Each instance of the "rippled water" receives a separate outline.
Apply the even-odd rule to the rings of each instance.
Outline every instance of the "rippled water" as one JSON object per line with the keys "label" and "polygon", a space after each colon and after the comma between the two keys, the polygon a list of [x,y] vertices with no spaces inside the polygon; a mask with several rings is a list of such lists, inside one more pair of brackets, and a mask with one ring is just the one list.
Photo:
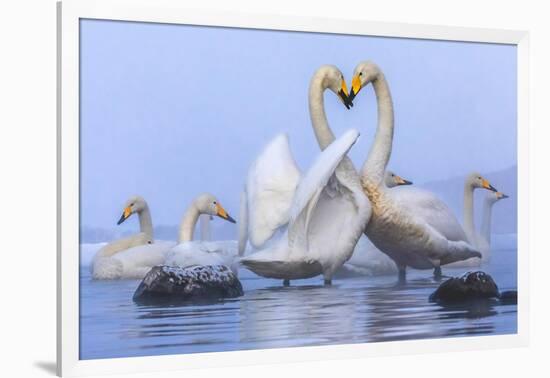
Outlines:
{"label": "rippled water", "polygon": [[[241,279],[245,292],[243,297],[209,305],[157,307],[136,305],[131,299],[139,281],[130,280],[114,281],[92,281],[87,267],[82,267],[81,275],[80,359],[87,359],[189,353],[283,347],[374,342],[396,340],[517,333],[517,306],[492,304],[451,307],[444,307],[428,302],[428,296],[439,284],[431,279],[429,271],[409,271],[406,285],[397,285],[395,276],[342,278],[334,280],[332,287],[323,287],[321,278],[293,282],[291,287],[282,287],[280,281],[259,278],[246,271],[241,271]],[[492,263],[480,269],[491,274],[502,291],[517,288],[516,249],[493,251]],[[444,275],[455,276],[463,273],[467,268],[443,269]]]}

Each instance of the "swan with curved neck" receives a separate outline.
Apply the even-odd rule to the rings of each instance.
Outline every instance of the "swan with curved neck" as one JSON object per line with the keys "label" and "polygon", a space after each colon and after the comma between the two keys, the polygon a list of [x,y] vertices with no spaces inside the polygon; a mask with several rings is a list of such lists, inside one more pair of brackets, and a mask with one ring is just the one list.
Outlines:
{"label": "swan with curved neck", "polygon": [[[358,132],[351,130],[335,140],[325,115],[323,94],[327,89],[335,93],[348,109],[351,105],[347,96],[347,89],[342,73],[334,66],[323,66],[315,72],[310,82],[309,93],[309,104],[310,116],[315,136],[323,150],[312,166],[304,175],[300,175],[291,156],[287,143],[280,143],[282,154],[271,154],[273,141],[256,160],[249,171],[241,208],[248,222],[248,227],[241,226],[242,232],[239,238],[242,253],[246,239],[246,231],[251,236],[262,227],[264,238],[249,238],[253,247],[261,250],[241,259],[241,263],[257,274],[266,277],[283,279],[286,286],[290,280],[308,278],[322,274],[326,284],[330,284],[334,272],[348,260],[370,216],[370,205],[362,190],[360,181],[351,162],[346,155],[358,137]],[[272,182],[272,177],[264,177],[261,167],[284,167],[290,174],[279,176],[293,178],[284,185],[279,186]],[[255,212],[265,207],[273,207],[279,215],[270,222],[259,222]],[[273,237],[279,230],[281,236],[277,239]],[[274,191],[274,187],[287,190]],[[255,206],[261,202],[265,206]]]}
{"label": "swan with curved neck", "polygon": [[184,214],[179,229],[178,244],[169,250],[166,254],[165,265],[186,267],[194,265],[224,265],[231,269],[235,270],[235,266],[234,261],[237,255],[236,243],[233,241],[194,241],[194,231],[200,216],[203,215],[215,216],[232,223],[237,223],[223,207],[216,197],[209,193],[205,193],[196,197],[188,207]]}
{"label": "swan with curved neck", "polygon": [[94,257],[91,267],[91,271],[93,279],[142,278],[152,266],[163,263],[164,259],[164,252],[174,244],[165,242],[156,242],[153,238],[153,229],[151,215],[147,202],[141,196],[133,196],[125,203],[122,215],[117,223],[119,225],[135,214],[139,216],[140,232],[129,237],[114,241],[108,244],[99,250]]}
{"label": "swan with curved neck", "polygon": [[470,244],[462,228],[448,207],[431,193],[417,190],[401,190],[393,193],[384,184],[384,175],[391,155],[394,130],[394,116],[392,99],[389,87],[384,75],[378,66],[371,62],[362,62],[355,68],[349,100],[353,100],[360,90],[370,83],[373,87],[377,100],[378,122],[374,141],[367,158],[361,170],[361,176],[363,187],[370,200],[373,210],[373,214],[365,232],[374,245],[393,259],[398,266],[400,279],[405,279],[405,268],[409,266],[420,269],[436,268],[436,274],[440,275],[440,265],[475,257],[481,257],[480,252]]}

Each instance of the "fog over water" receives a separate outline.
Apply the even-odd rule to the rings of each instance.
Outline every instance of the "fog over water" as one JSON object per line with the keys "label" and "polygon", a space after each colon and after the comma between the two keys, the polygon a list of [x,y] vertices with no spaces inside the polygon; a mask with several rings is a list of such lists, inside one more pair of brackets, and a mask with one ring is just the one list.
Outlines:
{"label": "fog over water", "polygon": [[[130,195],[140,194],[150,203],[154,225],[170,225],[166,234],[179,222],[186,207],[195,195],[205,191],[212,192],[235,218],[238,214],[239,195],[249,165],[268,141],[280,132],[288,132],[296,162],[305,171],[319,152],[310,125],[307,102],[309,80],[317,67],[328,63],[338,65],[349,84],[355,64],[369,58],[382,68],[389,82],[395,106],[396,127],[390,168],[417,184],[437,191],[456,211],[460,211],[462,188],[459,180],[473,169],[494,178],[496,188],[513,196],[495,206],[495,231],[512,233],[516,223],[516,172],[516,50],[515,46],[404,39],[170,25],[83,20],[81,26],[81,225],[86,228],[125,232],[137,230],[137,218],[116,227],[124,202]],[[358,128],[362,135],[349,154],[358,168],[365,159],[375,131],[377,102],[369,86],[359,94],[352,110],[347,110],[332,93],[325,94],[326,110],[332,128],[338,136],[349,128]],[[217,220],[213,224],[213,238],[230,238],[238,231],[234,225]]]}

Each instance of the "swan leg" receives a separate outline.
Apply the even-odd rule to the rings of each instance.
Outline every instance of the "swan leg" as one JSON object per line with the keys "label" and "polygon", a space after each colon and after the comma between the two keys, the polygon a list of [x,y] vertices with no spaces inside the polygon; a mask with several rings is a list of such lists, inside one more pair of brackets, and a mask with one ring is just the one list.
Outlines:
{"label": "swan leg", "polygon": [[290,280],[288,279],[284,279],[283,282],[283,286],[288,287],[290,286]]}
{"label": "swan leg", "polygon": [[406,265],[398,265],[398,279],[399,283],[404,283],[406,280]]}
{"label": "swan leg", "polygon": [[435,265],[433,274],[436,281],[440,281],[442,278],[442,272],[441,268],[439,264],[439,262],[438,261]]}

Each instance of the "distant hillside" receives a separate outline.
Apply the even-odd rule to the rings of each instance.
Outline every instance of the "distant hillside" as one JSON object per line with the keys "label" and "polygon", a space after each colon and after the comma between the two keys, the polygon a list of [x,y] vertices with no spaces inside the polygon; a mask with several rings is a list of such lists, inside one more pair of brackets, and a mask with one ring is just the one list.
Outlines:
{"label": "distant hillside", "polygon": [[[489,173],[481,172],[483,176],[489,180],[492,185],[502,192],[510,196],[510,198],[499,201],[493,208],[493,222],[492,229],[493,233],[515,233],[517,229],[517,165],[503,170]],[[442,181],[432,181],[418,186],[434,192],[448,204],[462,223],[463,195],[464,181],[465,177],[457,177]],[[480,223],[483,198],[488,192],[485,190],[477,189],[475,192],[475,205],[474,210],[476,218],[476,227],[479,227]]]}

